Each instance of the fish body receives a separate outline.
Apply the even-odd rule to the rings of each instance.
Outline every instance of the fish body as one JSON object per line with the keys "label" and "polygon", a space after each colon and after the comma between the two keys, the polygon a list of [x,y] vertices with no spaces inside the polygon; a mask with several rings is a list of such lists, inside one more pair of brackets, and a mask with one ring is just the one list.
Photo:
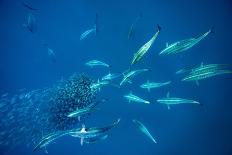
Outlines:
{"label": "fish body", "polygon": [[92,34],[94,33],[96,35],[98,31],[98,15],[96,12],[95,22],[94,26],[90,29],[87,30],[80,35],[80,40],[84,40]]}
{"label": "fish body", "polygon": [[201,104],[197,101],[186,99],[174,97],[170,97],[169,94],[169,93],[167,93],[167,97],[163,98],[157,100],[158,103],[167,105],[168,109],[170,109],[170,105],[186,104],[199,104],[199,105]]}
{"label": "fish body", "polygon": [[50,48],[47,49],[48,53],[48,56],[54,64],[56,61],[56,55],[54,51]]}
{"label": "fish body", "polygon": [[117,74],[117,73],[112,74],[109,72],[108,74],[102,77],[102,80],[112,80],[121,76],[121,74]]}
{"label": "fish body", "polygon": [[28,4],[24,2],[22,2],[22,5],[28,9],[34,11],[38,11],[38,9],[32,7]]}
{"label": "fish body", "polygon": [[125,74],[123,74],[124,76],[121,82],[120,81],[120,86],[121,86],[126,83],[128,82],[131,83],[131,79],[135,76],[143,72],[150,71],[150,69],[138,69],[140,70],[135,70],[129,71]]}
{"label": "fish body", "polygon": [[110,82],[106,80],[99,81],[99,78],[98,81],[95,83],[91,84],[90,88],[94,90],[99,90],[100,91],[102,87],[110,84]]}
{"label": "fish body", "polygon": [[57,132],[46,135],[48,136],[43,137],[41,141],[34,147],[33,151],[35,151],[41,149],[45,147],[58,138],[63,136],[67,134],[68,133],[64,132],[60,131],[61,132]]}
{"label": "fish body", "polygon": [[83,40],[87,38],[90,34],[95,33],[96,33],[96,26],[95,26],[92,28],[87,30],[81,34],[80,39],[81,40]]}
{"label": "fish body", "polygon": [[183,40],[170,44],[171,45],[166,44],[166,48],[162,50],[159,54],[162,55],[168,55],[180,53],[185,51],[191,48],[202,40],[206,37],[211,33],[213,33],[212,29],[211,29],[199,37],[195,38],[192,38]]}
{"label": "fish body", "polygon": [[128,40],[131,39],[132,35],[133,37],[134,32],[134,28],[137,23],[140,19],[141,17],[142,19],[142,14],[140,13],[136,19],[134,23],[132,23],[132,25],[130,27],[128,34]]}
{"label": "fish body", "polygon": [[136,124],[136,125],[141,132],[143,133],[150,139],[155,143],[157,143],[157,142],[154,138],[150,133],[146,127],[139,121],[137,120],[133,120],[133,123]]}
{"label": "fish body", "polygon": [[96,110],[96,108],[92,108],[88,107],[87,108],[79,109],[68,114],[67,117],[73,117],[71,118],[75,117],[79,117],[83,115],[88,114]]}
{"label": "fish body", "polygon": [[115,127],[119,124],[120,120],[119,118],[118,120],[113,123],[113,124],[103,127],[86,128],[85,127],[84,125],[80,131],[70,132],[69,134],[74,137],[78,137],[81,138],[81,144],[82,146],[86,138],[87,139],[92,140],[100,137],[106,135],[107,132],[111,129]]}
{"label": "fish body", "polygon": [[130,94],[124,95],[124,99],[125,97],[130,103],[131,101],[134,102],[141,103],[150,104],[150,102],[139,97],[133,94],[131,93],[133,92],[128,93]]}
{"label": "fish body", "polygon": [[27,18],[27,23],[22,25],[30,31],[30,32],[34,33],[36,30],[36,21],[35,17],[31,14],[29,14]]}
{"label": "fish body", "polygon": [[90,67],[101,66],[108,67],[108,68],[112,66],[110,65],[109,65],[104,62],[97,60],[91,60],[87,62],[86,61],[85,65]]}
{"label": "fish body", "polygon": [[211,71],[195,74],[191,74],[182,79],[182,81],[197,81],[208,78],[213,77],[218,75],[227,74],[231,74],[232,72],[231,70],[221,70],[217,71]]}
{"label": "fish body", "polygon": [[131,65],[134,65],[135,64],[142,59],[142,57],[146,54],[153,44],[160,32],[161,28],[162,27],[158,26],[158,30],[150,40],[145,44],[135,53],[131,63]]}
{"label": "fish body", "polygon": [[227,64],[212,64],[204,65],[202,62],[201,65],[198,67],[191,70],[190,74],[194,74],[206,72],[214,72],[214,71],[226,69],[228,66]]}
{"label": "fish body", "polygon": [[226,64],[213,64],[203,65],[203,63],[201,63],[201,65],[199,67],[195,68],[193,68],[187,76],[182,79],[182,81],[197,81],[208,78],[223,74],[228,74],[232,73],[232,71],[227,69],[228,65]]}
{"label": "fish body", "polygon": [[149,93],[150,91],[150,89],[155,88],[161,87],[167,85],[171,83],[171,81],[169,81],[161,83],[151,82],[147,81],[147,82],[139,86],[142,88],[147,89],[148,89]]}

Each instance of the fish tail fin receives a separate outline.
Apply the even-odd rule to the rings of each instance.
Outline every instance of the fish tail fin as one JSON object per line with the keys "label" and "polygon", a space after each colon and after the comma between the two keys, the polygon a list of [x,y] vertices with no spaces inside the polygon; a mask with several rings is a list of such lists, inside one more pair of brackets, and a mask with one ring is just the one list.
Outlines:
{"label": "fish tail fin", "polygon": [[94,24],[95,28],[95,34],[96,36],[99,30],[98,27],[98,13],[96,13],[95,20],[95,26]]}
{"label": "fish tail fin", "polygon": [[171,84],[171,81],[167,81],[167,82],[164,83],[166,84]]}
{"label": "fish tail fin", "polygon": [[161,31],[162,28],[161,27],[158,23],[157,25],[158,31]]}
{"label": "fish tail fin", "polygon": [[215,26],[213,25],[209,31],[210,33],[214,34],[215,32]]}

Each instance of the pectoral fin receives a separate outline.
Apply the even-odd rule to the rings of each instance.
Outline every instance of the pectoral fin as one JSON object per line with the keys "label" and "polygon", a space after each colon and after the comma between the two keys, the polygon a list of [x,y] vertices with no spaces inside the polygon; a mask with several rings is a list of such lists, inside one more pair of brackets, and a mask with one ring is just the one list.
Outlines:
{"label": "pectoral fin", "polygon": [[81,146],[83,146],[84,142],[84,138],[81,138],[80,141]]}

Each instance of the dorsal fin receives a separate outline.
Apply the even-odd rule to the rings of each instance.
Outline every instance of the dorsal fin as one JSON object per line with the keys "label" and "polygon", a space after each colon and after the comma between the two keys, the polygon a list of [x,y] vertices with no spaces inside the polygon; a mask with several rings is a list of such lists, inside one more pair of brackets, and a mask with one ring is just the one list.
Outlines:
{"label": "dorsal fin", "polygon": [[168,47],[168,42],[166,42],[166,47]]}
{"label": "dorsal fin", "polygon": [[85,124],[82,124],[82,130],[85,130],[86,128]]}
{"label": "dorsal fin", "polygon": [[147,83],[149,83],[149,80],[147,80]]}
{"label": "dorsal fin", "polygon": [[130,90],[129,94],[131,94],[129,95],[133,94],[131,90]]}
{"label": "dorsal fin", "polygon": [[99,77],[97,83],[100,83]]}
{"label": "dorsal fin", "polygon": [[202,61],[200,67],[203,67],[204,64],[203,63]]}
{"label": "dorsal fin", "polygon": [[168,91],[166,97],[169,98],[170,97],[170,93]]}

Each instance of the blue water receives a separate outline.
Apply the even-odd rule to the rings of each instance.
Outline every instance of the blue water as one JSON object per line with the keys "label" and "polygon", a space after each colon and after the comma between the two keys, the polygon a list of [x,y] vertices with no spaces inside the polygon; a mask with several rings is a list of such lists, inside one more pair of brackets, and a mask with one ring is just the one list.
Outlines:
{"label": "blue water", "polygon": [[[197,155],[204,155],[209,154],[214,155],[232,155],[232,149],[232,126],[231,99],[232,75],[223,75],[201,81],[199,87],[193,82],[188,83],[181,82],[181,76],[174,74],[179,69],[186,66],[197,66],[202,62],[206,63],[232,64],[231,43],[232,29],[232,4],[230,0],[196,0],[192,1],[176,0],[119,0],[115,1],[93,0],[49,0],[45,1],[33,0],[25,1],[30,5],[40,10],[31,11],[24,7],[21,1],[15,0],[0,0],[0,93],[3,94],[7,92],[12,94],[23,88],[30,90],[51,86],[62,77],[66,78],[75,73],[85,73],[96,80],[109,72],[121,73],[128,68],[134,54],[156,31],[158,23],[162,28],[160,34],[151,49],[142,61],[135,66],[135,68],[150,68],[151,72],[141,74],[133,79],[133,84],[127,84],[120,89],[112,87],[104,87],[98,95],[109,98],[109,102],[99,105],[101,110],[95,113],[88,118],[86,126],[103,126],[111,123],[121,117],[120,125],[110,131],[108,138],[95,144],[80,146],[80,139],[67,136],[60,138],[53,144],[49,145],[47,149],[50,155],[79,154],[91,155],[95,154],[114,155],[139,155],[143,154],[150,155]],[[182,54],[168,57],[161,57],[157,54],[165,47],[166,42],[170,43],[184,39],[197,36],[209,30],[214,25],[216,34],[211,34],[197,45]],[[173,106],[169,111],[165,105],[155,104],[158,98],[165,97],[167,92],[174,96],[198,100],[204,106],[186,105]],[[138,86],[148,79],[152,81],[172,81],[171,85],[153,90],[149,93]],[[80,34],[93,26],[96,12],[99,16],[99,31],[96,36],[91,36],[84,40],[79,40]],[[149,130],[159,143],[155,144],[135,128],[137,127],[132,123],[132,119],[140,120]],[[151,105],[128,103],[123,96],[131,90],[135,94],[151,101]],[[26,20],[28,13],[32,13],[36,17],[37,28],[36,32],[32,33],[25,29],[22,25]],[[33,148],[21,145],[6,153],[11,155],[20,154],[45,154],[43,150],[36,152],[32,152]],[[98,59],[113,65],[110,69],[102,67],[90,69],[83,64],[91,59]],[[134,34],[130,40],[126,39],[130,26],[141,12],[142,17],[135,25]],[[57,61],[53,64],[49,59],[45,43],[55,52]],[[118,84],[121,79],[114,81]]]}

